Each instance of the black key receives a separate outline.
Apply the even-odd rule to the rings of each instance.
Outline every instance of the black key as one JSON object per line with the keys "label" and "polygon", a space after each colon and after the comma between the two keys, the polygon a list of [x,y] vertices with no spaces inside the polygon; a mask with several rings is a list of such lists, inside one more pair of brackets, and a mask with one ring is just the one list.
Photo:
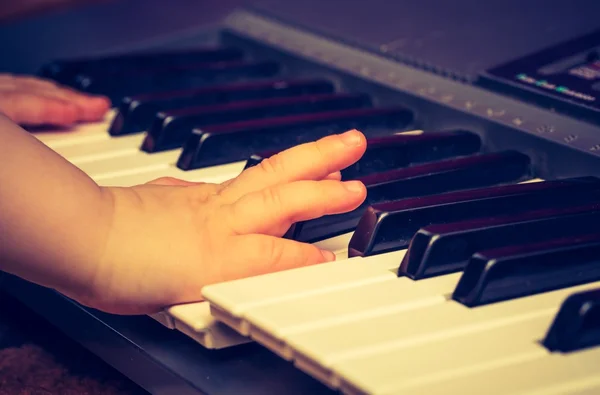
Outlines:
{"label": "black key", "polygon": [[358,223],[361,217],[370,205],[412,197],[432,195],[446,192],[522,181],[531,178],[530,160],[528,156],[514,151],[503,152],[479,155],[429,163],[382,173],[374,174],[360,178],[367,188],[367,197],[364,203],[356,209],[347,213],[326,216],[296,224],[295,233],[290,238],[304,242],[314,242],[352,231]]}
{"label": "black key", "polygon": [[313,141],[325,136],[342,132],[352,129],[359,129],[367,136],[388,135],[406,127],[414,119],[411,111],[402,107],[389,107],[387,108],[374,108],[342,110],[313,114],[288,116],[261,120],[245,121],[196,129],[185,144],[177,165],[181,169],[188,170],[245,160],[254,153],[271,150],[283,150],[302,143]]}
{"label": "black key", "polygon": [[544,242],[516,245],[478,252],[471,257],[452,296],[453,299],[469,307],[473,307],[551,291],[600,280],[600,233],[596,233],[550,240]]}
{"label": "black key", "polygon": [[587,348],[600,346],[600,288],[581,292],[570,295],[563,303],[548,332],[542,343],[546,348],[553,352],[561,352],[566,353],[581,350]]}
{"label": "black key", "polygon": [[398,201],[379,204],[369,207],[360,220],[349,244],[349,256],[367,256],[407,248],[413,236],[420,228],[434,224],[442,224],[464,220],[522,213],[536,209],[563,207],[600,201],[600,180],[594,177],[575,178],[543,182],[536,182],[445,193],[438,195],[406,199]]}
{"label": "black key", "polygon": [[[323,80],[271,80],[267,81],[256,81],[196,88],[177,91],[170,91],[125,97],[121,102],[119,109],[109,130],[110,134],[114,136],[132,134],[147,131],[151,126],[158,112],[198,106],[222,104],[245,100],[254,100],[281,97],[289,97],[307,94],[331,93],[336,89],[331,82]],[[153,146],[152,142],[147,142],[148,146]]]}
{"label": "black key", "polygon": [[[408,166],[417,163],[428,162],[477,153],[481,147],[481,141],[478,135],[464,131],[449,131],[445,132],[430,132],[417,135],[409,134],[401,134],[368,139],[366,152],[361,159],[347,168],[341,171],[343,180],[354,179],[379,172],[383,172]],[[253,155],[247,162],[246,168],[254,166],[264,159],[277,152],[265,152]]]}
{"label": "black key", "polygon": [[375,173],[408,166],[412,164],[428,162],[477,153],[481,148],[481,140],[478,135],[464,131],[448,131],[446,132],[431,132],[418,135],[399,135],[370,139],[365,153],[361,159],[341,172],[343,180],[349,180]]}
{"label": "black key", "polygon": [[108,96],[114,103],[126,96],[160,91],[182,89],[190,86],[211,85],[219,83],[232,82],[255,78],[265,78],[275,76],[280,70],[280,66],[277,62],[266,61],[264,62],[237,62],[209,63],[172,67],[166,70],[139,70],[135,72],[128,73],[94,76],[80,75],[77,79],[76,88],[84,92]]}
{"label": "black key", "polygon": [[521,243],[524,239],[530,242],[538,242],[562,236],[589,233],[595,229],[600,221],[600,203],[536,210],[515,215],[497,216],[444,224],[435,224],[419,229],[412,239],[397,273],[416,280],[424,278],[463,270],[469,259],[476,251],[507,246]]}
{"label": "black key", "polygon": [[264,99],[182,109],[159,113],[156,118],[144,143],[143,150],[149,152],[175,148],[181,146],[191,134],[193,129],[213,125],[248,120],[307,113],[313,113],[356,108],[369,107],[371,103],[369,96],[360,94],[327,93],[315,95],[305,95],[292,97]]}
{"label": "black key", "polygon": [[81,74],[90,75],[115,73],[140,69],[146,67],[156,67],[172,65],[183,65],[193,63],[204,63],[241,60],[244,54],[240,49],[232,48],[203,48],[177,51],[125,54],[106,57],[94,57],[69,60],[59,60],[43,66],[39,73],[43,77],[48,78],[67,85],[73,85],[77,76]]}

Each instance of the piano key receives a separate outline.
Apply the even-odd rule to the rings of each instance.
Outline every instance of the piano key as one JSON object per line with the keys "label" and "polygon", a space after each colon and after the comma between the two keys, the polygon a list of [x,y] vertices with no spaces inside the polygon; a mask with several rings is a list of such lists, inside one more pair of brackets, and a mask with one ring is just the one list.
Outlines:
{"label": "piano key", "polygon": [[110,109],[102,120],[98,122],[78,124],[70,128],[62,130],[38,131],[30,133],[47,146],[54,149],[60,147],[103,140],[108,140],[109,138],[106,131],[115,114],[115,110]]}
{"label": "piano key", "polygon": [[143,140],[144,135],[131,135],[122,137],[115,139],[104,139],[85,142],[63,146],[53,147],[53,150],[67,159],[74,164],[112,158],[116,156],[132,155],[139,152],[139,146]]}
{"label": "piano key", "polygon": [[426,341],[407,342],[401,347],[396,347],[363,357],[349,358],[333,365],[332,383],[346,393],[361,393],[378,394],[391,393],[401,390],[408,394],[413,390],[418,390],[419,385],[466,373],[473,370],[513,363],[525,360],[538,360],[546,356],[547,352],[534,341],[547,327],[551,314],[535,315],[499,326],[468,332],[449,337],[440,336]]}
{"label": "piano key", "polygon": [[558,238],[537,243],[530,242],[478,252],[471,257],[451,298],[469,307],[479,306],[571,286],[600,280],[600,234],[595,233]]}
{"label": "piano key", "polygon": [[413,237],[398,272],[413,279],[417,279],[462,270],[473,253],[477,251],[521,243],[525,238],[530,242],[546,240],[568,234],[591,233],[600,221],[600,203],[532,211],[516,215],[485,218],[442,224],[435,224],[421,228]]}
{"label": "piano key", "polygon": [[[470,132],[462,131],[430,132],[425,133],[416,130],[411,133],[399,133],[395,135],[371,138],[367,140],[367,150],[360,160],[341,171],[343,180],[354,179],[379,172],[383,172],[408,166],[417,163],[428,162],[477,153],[481,148],[481,141],[478,135]],[[252,155],[247,161],[246,168],[252,167],[258,164],[264,159],[275,154],[280,151],[268,151]]]}
{"label": "piano key", "polygon": [[403,129],[413,120],[413,112],[403,107],[389,107],[385,108],[370,108],[334,111],[307,115],[296,115],[260,120],[245,121],[197,129],[193,133],[184,146],[182,154],[177,164],[180,168],[187,170],[230,162],[245,160],[253,153],[272,150],[282,150],[302,143],[316,140],[327,135],[338,133],[355,128],[360,130],[368,137],[393,134],[393,130]]}
{"label": "piano key", "polygon": [[105,95],[114,102],[118,102],[126,96],[169,90],[185,89],[191,86],[212,85],[220,83],[272,77],[280,71],[279,63],[269,61],[253,62],[235,62],[189,64],[165,70],[144,70],[128,71],[123,73],[92,76],[78,75],[75,88],[88,93]]}
{"label": "piano key", "polygon": [[359,283],[342,289],[332,289],[328,292],[310,295],[279,303],[268,304],[251,308],[243,317],[248,323],[250,336],[285,359],[292,360],[293,350],[285,344],[285,340],[297,333],[317,330],[346,322],[352,322],[358,319],[367,321],[372,317],[385,311],[389,313],[409,310],[446,302],[445,294],[454,287],[459,278],[457,274],[432,279],[426,282],[418,283],[406,278],[389,278],[384,281],[364,284]]}
{"label": "piano key", "polygon": [[215,284],[204,287],[202,291],[203,297],[211,303],[211,314],[221,321],[232,327],[242,334],[246,335],[250,332],[243,318],[245,313],[251,308],[277,302],[289,301],[307,295],[323,294],[332,289],[342,289],[358,285],[384,281],[396,277],[391,270],[396,268],[403,252],[397,252],[373,259],[361,258],[337,261],[306,267],[277,272],[219,284]]}
{"label": "piano key", "polygon": [[[251,342],[251,339],[241,335],[237,332],[211,317],[210,312],[210,307],[208,303],[190,303],[173,306],[166,309],[166,314],[173,320],[173,324],[175,328],[209,349],[220,349],[237,345]],[[191,316],[196,317],[192,322],[187,318]]]}
{"label": "piano key", "polygon": [[342,179],[347,180],[365,176],[375,173],[399,168],[418,163],[437,161],[454,157],[475,154],[481,150],[481,140],[479,136],[473,133],[460,130],[456,131],[431,132],[414,135],[407,135],[387,136],[370,139],[367,145],[367,150],[360,160],[342,171]]}
{"label": "piano key", "polygon": [[157,112],[203,105],[212,105],[228,103],[244,100],[254,100],[281,97],[292,97],[306,94],[333,93],[335,88],[331,82],[324,80],[294,80],[279,79],[275,80],[243,82],[173,91],[160,92],[126,97],[121,101],[115,120],[110,126],[109,133],[114,136],[128,134],[138,133],[149,130]]}
{"label": "piano key", "polygon": [[[178,157],[179,151],[166,151],[154,154],[140,153],[120,157],[101,159],[97,161],[77,163],[75,164],[78,168],[94,178],[100,180],[131,175],[139,175],[160,170],[169,171],[173,168]],[[183,175],[180,171],[176,173]]]}
{"label": "piano key", "polygon": [[236,177],[243,171],[244,162],[235,162],[229,164],[199,169],[187,172],[185,172],[170,164],[157,165],[149,169],[145,168],[137,171],[130,171],[124,170],[120,172],[116,171],[112,173],[97,175],[93,177],[98,184],[105,186],[119,186],[123,187],[142,184],[163,177],[171,177],[187,181],[194,182],[220,183]]}
{"label": "piano key", "polygon": [[147,152],[157,152],[182,146],[192,133],[193,128],[198,128],[210,125],[221,124],[241,121],[299,114],[369,107],[371,103],[370,99],[366,94],[326,93],[324,94],[306,95],[278,98],[271,98],[222,104],[211,106],[201,106],[168,111],[158,113],[150,129],[142,149]]}
{"label": "piano key", "polygon": [[548,331],[542,343],[549,351],[567,353],[577,351],[587,348],[600,346],[600,288],[590,290],[570,295],[562,304],[560,309]]}
{"label": "piano key", "polygon": [[572,205],[592,203],[600,199],[600,180],[594,177],[577,178],[520,184],[453,192],[432,196],[405,199],[400,201],[377,204],[368,208],[360,220],[350,242],[349,249],[349,256],[366,256],[407,247],[414,234],[422,227],[434,224],[442,224],[464,220],[505,215],[514,215],[537,209],[564,207]]}
{"label": "piano key", "polygon": [[177,51],[166,51],[146,53],[142,52],[102,57],[91,57],[78,59],[60,60],[44,65],[39,72],[40,76],[51,79],[63,84],[72,85],[79,74],[94,75],[98,73],[104,74],[127,71],[134,71],[142,67],[152,67],[168,65],[185,65],[191,63],[232,61],[241,60],[244,54],[239,48],[202,48]]}
{"label": "piano key", "polygon": [[[600,282],[592,283],[540,294],[525,298],[520,298],[504,303],[491,304],[472,309],[453,301],[449,301],[427,305],[414,309],[391,311],[384,309],[371,315],[367,321],[358,313],[354,319],[317,328],[290,334],[285,340],[292,351],[295,365],[299,367],[307,366],[320,370],[319,376],[333,382],[335,366],[351,359],[359,359],[389,351],[482,331],[503,327],[518,322],[524,322],[536,317],[545,317],[550,322],[560,303],[568,294],[600,286]],[[434,279],[426,279],[418,283],[426,283]]]}
{"label": "piano key", "polygon": [[531,178],[530,160],[528,156],[514,151],[503,152],[461,157],[437,162],[433,162],[371,175],[359,178],[367,188],[367,198],[361,206],[350,212],[341,214],[326,216],[296,224],[295,231],[289,238],[304,242],[312,242],[331,237],[354,229],[369,206],[382,202],[393,201],[407,198],[431,195],[452,191],[517,182]]}
{"label": "piano key", "polygon": [[381,395],[395,395],[417,393],[432,395],[450,394],[459,393],[495,395],[516,394],[541,395],[574,395],[597,394],[600,387],[600,377],[598,373],[598,362],[600,358],[600,348],[594,348],[576,353],[562,354],[550,354],[543,358],[516,360],[498,367],[486,366],[475,368],[469,371],[429,383],[425,383],[411,391],[404,389],[392,390]]}

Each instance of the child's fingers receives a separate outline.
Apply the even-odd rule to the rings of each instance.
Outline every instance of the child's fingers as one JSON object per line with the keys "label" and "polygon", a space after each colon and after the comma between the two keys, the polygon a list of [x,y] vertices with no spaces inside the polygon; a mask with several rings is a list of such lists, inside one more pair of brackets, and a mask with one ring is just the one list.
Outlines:
{"label": "child's fingers", "polygon": [[[111,104],[108,98],[101,96],[94,96],[79,92],[67,87],[62,86],[52,81],[34,77],[5,75],[0,75],[0,96],[7,96],[10,98],[15,94],[19,94],[37,96],[41,98],[56,99],[64,101],[76,106],[77,112],[77,116],[76,121],[100,121],[109,109]],[[34,124],[41,124],[45,123],[63,126],[65,125],[61,122],[57,124],[54,120],[53,116],[61,117],[52,112],[44,121],[39,121]],[[10,111],[10,109],[0,108],[0,110]]]}
{"label": "child's fingers", "polygon": [[245,196],[230,206],[226,206],[227,212],[226,223],[235,234],[261,233],[277,236],[281,236],[293,223],[320,217],[326,215],[342,213],[355,209],[363,202],[366,196],[366,189],[364,185],[357,181],[342,182],[330,180],[322,181],[300,181],[274,186]]}
{"label": "child's fingers", "polygon": [[224,198],[232,202],[249,193],[281,184],[302,180],[321,180],[355,162],[364,154],[366,147],[366,140],[363,134],[355,130],[339,135],[331,135],[314,142],[304,144],[291,148],[264,160],[258,165],[246,170],[232,181],[228,183],[221,193]]}
{"label": "child's fingers", "polygon": [[226,260],[227,266],[219,269],[219,277],[210,282],[222,282],[301,267],[323,263],[335,260],[335,255],[331,252],[322,250],[315,246],[310,244],[297,242],[292,240],[278,238],[273,236],[252,234],[233,238],[230,246],[231,256]]}
{"label": "child's fingers", "polygon": [[50,124],[60,126],[70,126],[78,121],[78,108],[74,104],[59,98],[53,98],[25,92],[12,91],[10,92],[0,92],[0,111],[16,123],[29,126],[49,125]]}
{"label": "child's fingers", "polygon": [[79,111],[78,120],[86,122],[101,120],[105,113],[110,109],[111,103],[109,99],[103,96],[98,96],[90,95],[76,91],[66,87],[57,87],[53,89],[41,89],[37,91],[44,96],[56,97],[72,103],[78,107]]}
{"label": "child's fingers", "polygon": [[59,85],[54,81],[37,77],[16,75],[6,74],[0,74],[0,89],[57,89]]}

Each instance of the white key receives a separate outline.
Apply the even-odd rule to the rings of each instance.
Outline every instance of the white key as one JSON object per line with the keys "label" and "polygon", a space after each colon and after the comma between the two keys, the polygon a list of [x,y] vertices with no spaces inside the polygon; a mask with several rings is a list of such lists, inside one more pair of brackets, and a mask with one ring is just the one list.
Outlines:
{"label": "white key", "polygon": [[164,152],[151,154],[141,151],[139,151],[132,155],[119,156],[112,158],[107,158],[89,162],[78,163],[74,163],[77,167],[87,174],[92,177],[112,177],[122,175],[138,174],[147,171],[166,169],[170,166],[175,166],[181,150],[173,150]]}
{"label": "white key", "polygon": [[140,152],[140,147],[145,137],[144,133],[117,137],[105,140],[101,140],[78,144],[55,147],[53,149],[66,159],[75,164],[97,161],[122,156],[134,155]]}
{"label": "white key", "polygon": [[335,376],[334,382],[343,392],[350,393],[364,392],[374,394],[381,394],[406,389],[409,393],[411,388],[427,383],[448,379],[460,374],[467,374],[474,369],[483,369],[485,365],[490,368],[520,361],[538,359],[547,355],[547,351],[535,341],[545,334],[553,319],[553,314],[535,316],[530,319],[472,333],[467,333],[451,338],[442,338],[425,343],[407,344],[403,347],[394,347],[366,357],[350,358],[334,364],[332,368]]}
{"label": "white key", "polygon": [[410,390],[403,389],[387,392],[386,395],[424,394],[433,395],[449,394],[524,395],[568,395],[589,393],[598,394],[600,387],[600,347],[597,347],[570,353],[549,353],[542,358],[526,359],[494,368],[483,366],[478,372],[476,368],[471,374],[459,374],[446,380],[421,385]]}
{"label": "white key", "polygon": [[318,365],[324,370],[329,370],[335,364],[344,360],[372,355],[397,347],[429,342],[442,338],[448,338],[462,334],[505,325],[518,321],[527,320],[537,316],[548,316],[556,313],[563,300],[571,293],[600,286],[600,282],[487,305],[470,308],[451,300],[414,310],[386,313],[364,320],[359,316],[353,321],[288,336],[287,343],[294,350],[296,361],[300,360],[308,365]]}
{"label": "white key", "polygon": [[174,166],[164,166],[157,169],[139,172],[134,174],[116,175],[112,177],[109,175],[92,177],[102,186],[130,186],[137,185],[151,181],[161,177],[172,177],[192,182],[220,183],[236,177],[242,172],[246,162],[237,162],[229,164],[187,171],[182,170]]}
{"label": "white key", "polygon": [[108,140],[112,138],[108,132],[109,127],[116,113],[116,109],[111,109],[106,115],[103,121],[90,123],[84,123],[76,126],[70,130],[62,130],[32,133],[36,138],[51,148],[57,148],[72,145],[83,144],[94,141]]}
{"label": "white key", "polygon": [[203,295],[211,304],[211,311],[214,316],[231,326],[244,335],[249,334],[249,327],[243,318],[246,312],[254,307],[293,300],[313,294],[323,294],[334,289],[342,289],[357,285],[383,281],[397,276],[392,270],[397,267],[402,258],[404,251],[365,258],[356,258],[289,270],[238,280],[208,286],[203,289]]}
{"label": "white key", "polygon": [[219,349],[250,342],[250,339],[241,335],[222,323],[214,319],[210,314],[210,307],[207,302],[197,303],[184,304],[171,307],[164,311],[172,320],[175,329],[179,330],[206,347],[210,349]]}
{"label": "white key", "polygon": [[335,289],[330,292],[310,295],[294,300],[290,300],[249,309],[244,316],[250,327],[250,336],[288,360],[293,357],[293,350],[284,342],[298,333],[317,331],[322,328],[358,320],[369,321],[372,317],[386,313],[404,311],[446,302],[446,295],[455,287],[460,275],[459,273],[416,282],[407,278],[391,278],[375,283],[360,284],[342,289]]}

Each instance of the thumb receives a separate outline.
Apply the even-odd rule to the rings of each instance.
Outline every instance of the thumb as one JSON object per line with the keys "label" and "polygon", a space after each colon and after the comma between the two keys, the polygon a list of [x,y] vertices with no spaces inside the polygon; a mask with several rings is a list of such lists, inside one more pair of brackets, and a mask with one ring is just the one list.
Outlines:
{"label": "thumb", "polygon": [[334,253],[326,250],[322,250],[313,245],[267,235],[252,234],[234,237],[230,250],[234,256],[223,261],[225,265],[220,272],[223,278],[215,279],[219,282],[233,280],[302,267],[334,261],[336,257]]}

